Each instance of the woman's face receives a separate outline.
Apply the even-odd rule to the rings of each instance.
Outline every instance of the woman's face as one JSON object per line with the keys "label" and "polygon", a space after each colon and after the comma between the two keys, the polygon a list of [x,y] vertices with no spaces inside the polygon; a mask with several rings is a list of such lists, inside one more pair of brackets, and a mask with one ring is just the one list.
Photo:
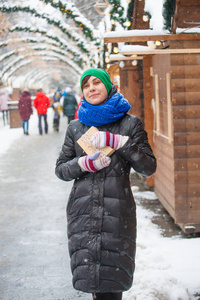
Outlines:
{"label": "woman's face", "polygon": [[108,95],[107,90],[105,86],[99,78],[92,76],[88,79],[88,80],[83,86],[83,90],[84,96],[87,102],[93,105],[99,105],[104,103],[107,99]]}

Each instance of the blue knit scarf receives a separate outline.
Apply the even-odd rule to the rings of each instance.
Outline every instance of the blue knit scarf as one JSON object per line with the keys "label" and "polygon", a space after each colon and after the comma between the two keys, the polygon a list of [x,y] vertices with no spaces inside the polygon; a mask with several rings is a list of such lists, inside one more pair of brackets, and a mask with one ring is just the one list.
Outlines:
{"label": "blue knit scarf", "polygon": [[93,105],[89,103],[85,100],[81,100],[81,106],[79,107],[78,116],[80,121],[84,124],[88,126],[94,126],[96,127],[116,121],[123,117],[124,115],[131,107],[127,100],[125,99],[124,99],[123,95],[119,93],[115,93],[112,97],[107,100],[104,104],[100,105]]}

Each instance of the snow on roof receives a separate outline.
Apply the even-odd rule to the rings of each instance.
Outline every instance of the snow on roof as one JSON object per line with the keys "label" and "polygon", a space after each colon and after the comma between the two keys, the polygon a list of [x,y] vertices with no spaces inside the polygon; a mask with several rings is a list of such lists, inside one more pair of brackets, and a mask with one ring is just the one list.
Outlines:
{"label": "snow on roof", "polygon": [[149,29],[147,30],[137,30],[117,31],[111,31],[104,34],[104,38],[117,37],[121,37],[138,36],[145,36],[158,35],[169,34],[169,31],[159,30],[153,30]]}
{"label": "snow on roof", "polygon": [[[163,10],[163,5],[165,0],[145,0],[144,15],[146,11],[147,12],[151,15],[150,24],[150,28],[152,29],[142,30],[137,30],[139,29],[133,30],[123,30],[123,29],[116,31],[111,31],[107,32],[104,34],[104,38],[122,37],[137,36],[145,36],[162,35],[166,35],[171,33],[169,31],[164,29],[164,19],[162,14]],[[185,29],[177,28],[176,33],[200,33],[200,28],[196,27],[197,28],[189,28]]]}

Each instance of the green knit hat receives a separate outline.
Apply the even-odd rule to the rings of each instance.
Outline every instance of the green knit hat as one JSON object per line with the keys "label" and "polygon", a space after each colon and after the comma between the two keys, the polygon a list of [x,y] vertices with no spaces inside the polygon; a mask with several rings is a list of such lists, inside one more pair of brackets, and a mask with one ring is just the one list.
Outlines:
{"label": "green knit hat", "polygon": [[89,75],[94,76],[100,79],[105,86],[107,90],[108,94],[111,91],[112,87],[112,82],[111,82],[109,74],[104,70],[102,69],[91,68],[87,70],[82,74],[80,81],[80,86],[82,85],[82,81],[85,77]]}

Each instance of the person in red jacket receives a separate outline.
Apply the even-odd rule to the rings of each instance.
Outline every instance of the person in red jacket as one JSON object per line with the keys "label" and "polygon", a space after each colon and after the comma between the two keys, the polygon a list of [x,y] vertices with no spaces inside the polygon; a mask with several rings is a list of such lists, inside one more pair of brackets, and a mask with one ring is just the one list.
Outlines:
{"label": "person in red jacket", "polygon": [[28,131],[29,127],[29,120],[32,113],[33,113],[32,106],[31,96],[28,90],[24,90],[21,95],[19,99],[18,105],[19,111],[20,116],[22,120],[22,127],[25,135],[29,135]]}
{"label": "person in red jacket", "polygon": [[41,135],[43,134],[42,125],[42,117],[44,120],[44,127],[46,135],[48,132],[47,111],[47,110],[51,103],[50,100],[45,94],[42,90],[40,90],[36,93],[36,97],[34,100],[34,107],[36,108],[38,115],[39,121],[38,125],[39,129],[39,134]]}

